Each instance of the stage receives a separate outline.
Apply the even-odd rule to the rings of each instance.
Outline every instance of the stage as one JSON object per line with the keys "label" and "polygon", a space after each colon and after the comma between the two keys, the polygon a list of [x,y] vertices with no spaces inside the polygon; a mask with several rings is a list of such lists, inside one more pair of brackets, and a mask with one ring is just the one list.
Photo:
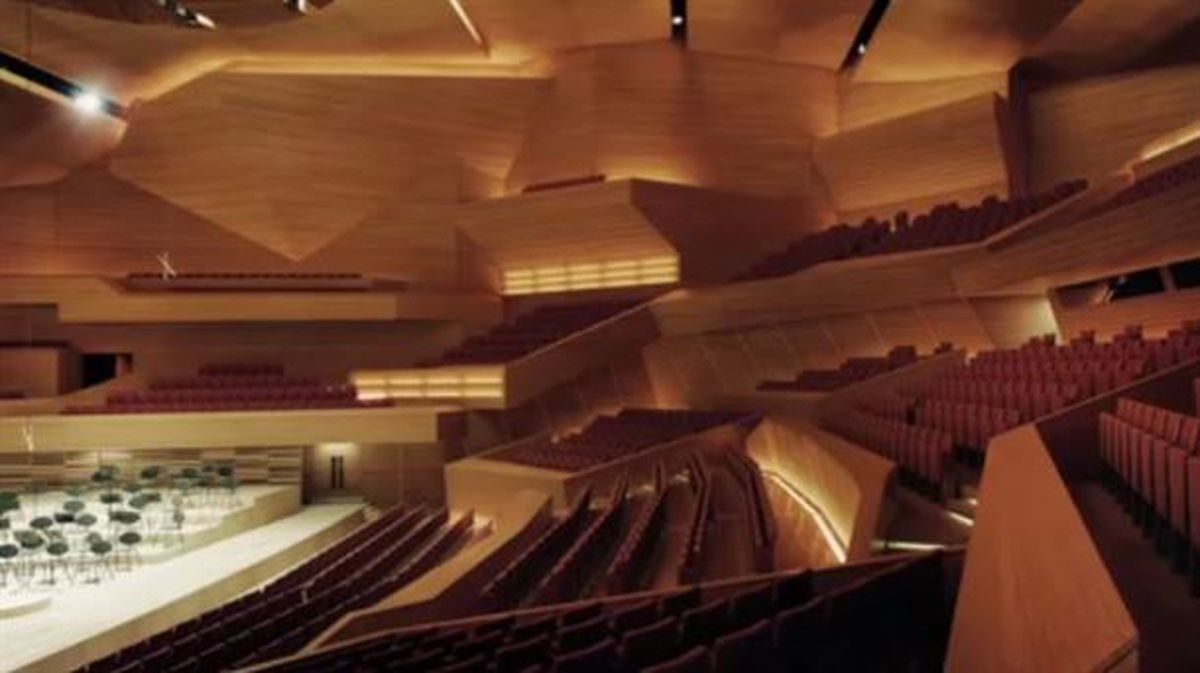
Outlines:
{"label": "stage", "polygon": [[0,641],[5,649],[0,659],[0,671],[66,672],[195,616],[269,580],[345,534],[362,520],[362,504],[330,504],[300,508],[298,489],[293,486],[251,486],[242,494],[243,504],[185,537],[182,542],[148,556],[140,565],[116,573],[95,584],[81,582],[32,587],[22,592],[9,591],[7,602],[0,600]]}

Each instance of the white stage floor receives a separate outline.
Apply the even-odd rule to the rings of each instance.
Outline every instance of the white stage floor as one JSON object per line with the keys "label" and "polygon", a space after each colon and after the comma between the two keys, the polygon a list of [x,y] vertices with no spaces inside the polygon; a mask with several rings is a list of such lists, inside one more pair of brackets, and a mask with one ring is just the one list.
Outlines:
{"label": "white stage floor", "polygon": [[0,671],[64,672],[197,615],[261,583],[298,562],[346,531],[356,518],[362,504],[313,505],[297,513],[158,563],[150,564],[98,585],[79,586],[55,596],[52,605],[33,614],[0,620]]}

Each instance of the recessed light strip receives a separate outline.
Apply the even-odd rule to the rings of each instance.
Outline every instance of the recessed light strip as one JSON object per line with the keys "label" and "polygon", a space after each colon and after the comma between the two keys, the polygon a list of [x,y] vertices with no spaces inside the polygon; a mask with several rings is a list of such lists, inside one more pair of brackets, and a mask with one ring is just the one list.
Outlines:
{"label": "recessed light strip", "polygon": [[823,511],[797,488],[777,472],[763,469],[763,474],[777,483],[789,496],[803,507],[816,522],[820,531],[831,551],[840,563],[846,563],[848,554],[847,546],[840,538]]}
{"label": "recessed light strip", "polygon": [[485,49],[487,49],[483,36],[459,0],[447,0],[457,15],[462,24],[469,33],[476,44]]}

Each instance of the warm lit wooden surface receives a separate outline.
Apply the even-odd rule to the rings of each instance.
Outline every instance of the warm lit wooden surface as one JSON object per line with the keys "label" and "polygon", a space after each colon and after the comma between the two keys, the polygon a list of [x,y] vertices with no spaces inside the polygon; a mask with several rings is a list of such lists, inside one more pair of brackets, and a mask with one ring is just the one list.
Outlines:
{"label": "warm lit wooden surface", "polygon": [[94,586],[80,588],[56,600],[50,609],[3,623],[6,646],[5,669],[41,673],[70,670],[215,608],[311,556],[353,528],[361,519],[361,504],[313,506],[287,517],[254,528],[173,559],[141,568],[139,572]]}
{"label": "warm lit wooden surface", "polygon": [[[31,418],[38,444],[50,451],[119,449],[202,448],[303,445],[324,442],[385,443],[437,443],[439,439],[437,414],[447,409],[394,407],[382,409],[314,410],[262,412],[161,413],[70,416],[44,416]],[[19,453],[26,451],[22,433],[26,418],[0,417],[0,452]]]}
{"label": "warm lit wooden surface", "polygon": [[776,60],[835,69],[840,66],[871,3],[867,0],[709,0],[690,5],[688,19],[688,41],[690,49],[742,57]]}
{"label": "warm lit wooden surface", "polygon": [[[1200,105],[1200,66],[1192,65],[1122,73],[1086,79],[1041,91],[1030,97],[1030,110],[1033,135],[1032,150],[1032,175],[1035,188],[1042,189],[1064,179],[1101,176],[1114,171],[1137,158],[1143,146],[1160,136],[1196,121],[1196,112]],[[1113,25],[1124,25],[1123,18]]]}
{"label": "warm lit wooden surface", "polygon": [[925,196],[942,195],[967,190],[989,188],[995,193],[1005,193],[1007,180],[995,113],[995,94],[985,93],[917,113],[850,130],[818,140],[813,157],[839,211],[860,211],[870,206],[901,203]]}
{"label": "warm lit wooden surface", "polygon": [[1023,425],[992,440],[980,490],[977,514],[958,598],[946,662],[947,673],[1014,673],[1030,671],[1088,672],[1137,640],[1137,631],[1034,425]]}

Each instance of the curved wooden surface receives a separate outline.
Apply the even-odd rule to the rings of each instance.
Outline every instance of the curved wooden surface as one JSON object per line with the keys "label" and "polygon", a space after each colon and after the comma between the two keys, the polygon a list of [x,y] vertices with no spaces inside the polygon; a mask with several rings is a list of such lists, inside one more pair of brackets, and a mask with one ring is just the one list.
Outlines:
{"label": "curved wooden surface", "polygon": [[1042,671],[1090,673],[1136,655],[1138,632],[1035,426],[1023,425],[992,439],[988,447],[988,457],[980,489],[976,521],[970,542],[946,660],[946,673],[1020,673]]}

